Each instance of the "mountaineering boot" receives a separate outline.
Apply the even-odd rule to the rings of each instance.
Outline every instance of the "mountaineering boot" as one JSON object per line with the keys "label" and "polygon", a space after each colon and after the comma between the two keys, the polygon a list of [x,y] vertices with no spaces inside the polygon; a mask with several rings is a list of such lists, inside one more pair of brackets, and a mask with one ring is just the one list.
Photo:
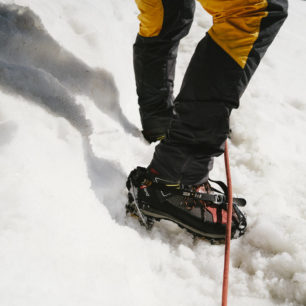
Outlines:
{"label": "mountaineering boot", "polygon": [[[227,209],[226,185],[221,182],[212,181],[223,189],[223,193],[212,187],[208,182],[197,186],[187,186],[163,180],[144,168],[138,167],[130,173],[127,182],[127,188],[129,192],[129,202],[126,207],[127,213],[137,216],[141,224],[150,229],[155,220],[163,219],[172,221],[197,236],[204,237],[210,240],[224,240],[226,235]],[[233,202],[232,233],[232,238],[236,238],[244,234],[247,225],[246,218],[243,213],[239,210],[238,206],[245,206],[246,200],[234,197]]]}

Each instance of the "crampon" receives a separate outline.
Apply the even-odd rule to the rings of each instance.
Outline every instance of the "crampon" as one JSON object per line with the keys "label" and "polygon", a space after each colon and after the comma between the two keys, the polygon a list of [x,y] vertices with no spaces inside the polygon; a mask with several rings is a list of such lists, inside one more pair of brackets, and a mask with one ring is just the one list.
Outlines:
{"label": "crampon", "polygon": [[[196,186],[187,186],[166,181],[153,175],[145,168],[138,167],[130,173],[126,184],[128,191],[128,202],[126,206],[126,213],[138,218],[140,224],[144,226],[147,230],[151,230],[155,221],[166,220],[172,221],[189,232],[195,237],[207,239],[212,243],[223,243],[226,235],[226,230],[227,208],[228,203],[227,194],[227,187],[223,182],[210,180],[209,182]],[[244,234],[247,226],[246,216],[241,211],[239,207],[246,205],[246,201],[241,198],[233,198],[232,233],[231,238],[237,238]],[[219,190],[211,185],[217,186]]]}

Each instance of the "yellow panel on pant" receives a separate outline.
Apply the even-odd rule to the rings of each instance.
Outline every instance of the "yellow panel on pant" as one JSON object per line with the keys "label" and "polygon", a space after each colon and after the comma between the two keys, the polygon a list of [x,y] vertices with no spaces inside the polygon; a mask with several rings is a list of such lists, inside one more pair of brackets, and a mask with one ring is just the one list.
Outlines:
{"label": "yellow panel on pant", "polygon": [[254,44],[258,37],[260,32],[261,20],[269,14],[267,10],[268,4],[267,0],[199,0],[205,10],[213,16],[213,25],[208,32],[212,39],[238,63],[243,68],[245,67],[249,54],[252,49]]}
{"label": "yellow panel on pant", "polygon": [[136,3],[140,12],[138,19],[140,20],[140,24],[139,35],[146,37],[151,37],[158,36],[162,28],[164,16],[164,9],[163,5],[162,0],[136,0]]}

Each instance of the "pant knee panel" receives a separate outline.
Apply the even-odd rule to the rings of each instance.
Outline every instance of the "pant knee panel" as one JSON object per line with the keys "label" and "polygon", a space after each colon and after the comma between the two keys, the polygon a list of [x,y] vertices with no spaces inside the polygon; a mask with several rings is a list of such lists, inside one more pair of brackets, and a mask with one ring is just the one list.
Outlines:
{"label": "pant knee panel", "polygon": [[[209,33],[213,40],[221,47],[243,68],[244,68],[248,60],[251,51],[264,30],[269,20],[273,20],[275,14],[282,15],[287,9],[287,1],[283,0],[279,1],[275,0],[242,0],[220,1],[213,0],[209,1],[205,0],[199,0],[204,8],[213,16],[213,25],[209,31]],[[273,25],[273,28],[279,28],[278,24],[272,21]],[[267,40],[267,45],[271,44]]]}

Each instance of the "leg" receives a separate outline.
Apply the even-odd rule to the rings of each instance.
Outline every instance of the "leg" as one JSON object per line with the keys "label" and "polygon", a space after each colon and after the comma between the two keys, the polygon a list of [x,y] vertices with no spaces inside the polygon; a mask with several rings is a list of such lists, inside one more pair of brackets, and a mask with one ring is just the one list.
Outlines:
{"label": "leg", "polygon": [[134,46],[134,66],[138,99],[140,110],[141,120],[145,136],[149,141],[152,136],[165,133],[173,112],[173,86],[178,45],[181,38],[187,35],[192,23],[195,4],[193,0],[135,0],[141,13],[139,16],[140,22],[140,31],[136,39]]}
{"label": "leg", "polygon": [[214,20],[212,27],[198,45],[186,72],[180,92],[175,101],[176,116],[171,122],[167,138],[157,146],[150,167],[156,170],[160,175],[166,179],[187,184],[194,184],[206,181],[213,164],[213,157],[222,154],[224,149],[224,144],[229,132],[229,117],[232,109],[238,107],[240,98],[264,54],[276,35],[287,15],[287,0],[233,0],[229,1],[205,0],[200,0],[203,7],[213,16]]}

